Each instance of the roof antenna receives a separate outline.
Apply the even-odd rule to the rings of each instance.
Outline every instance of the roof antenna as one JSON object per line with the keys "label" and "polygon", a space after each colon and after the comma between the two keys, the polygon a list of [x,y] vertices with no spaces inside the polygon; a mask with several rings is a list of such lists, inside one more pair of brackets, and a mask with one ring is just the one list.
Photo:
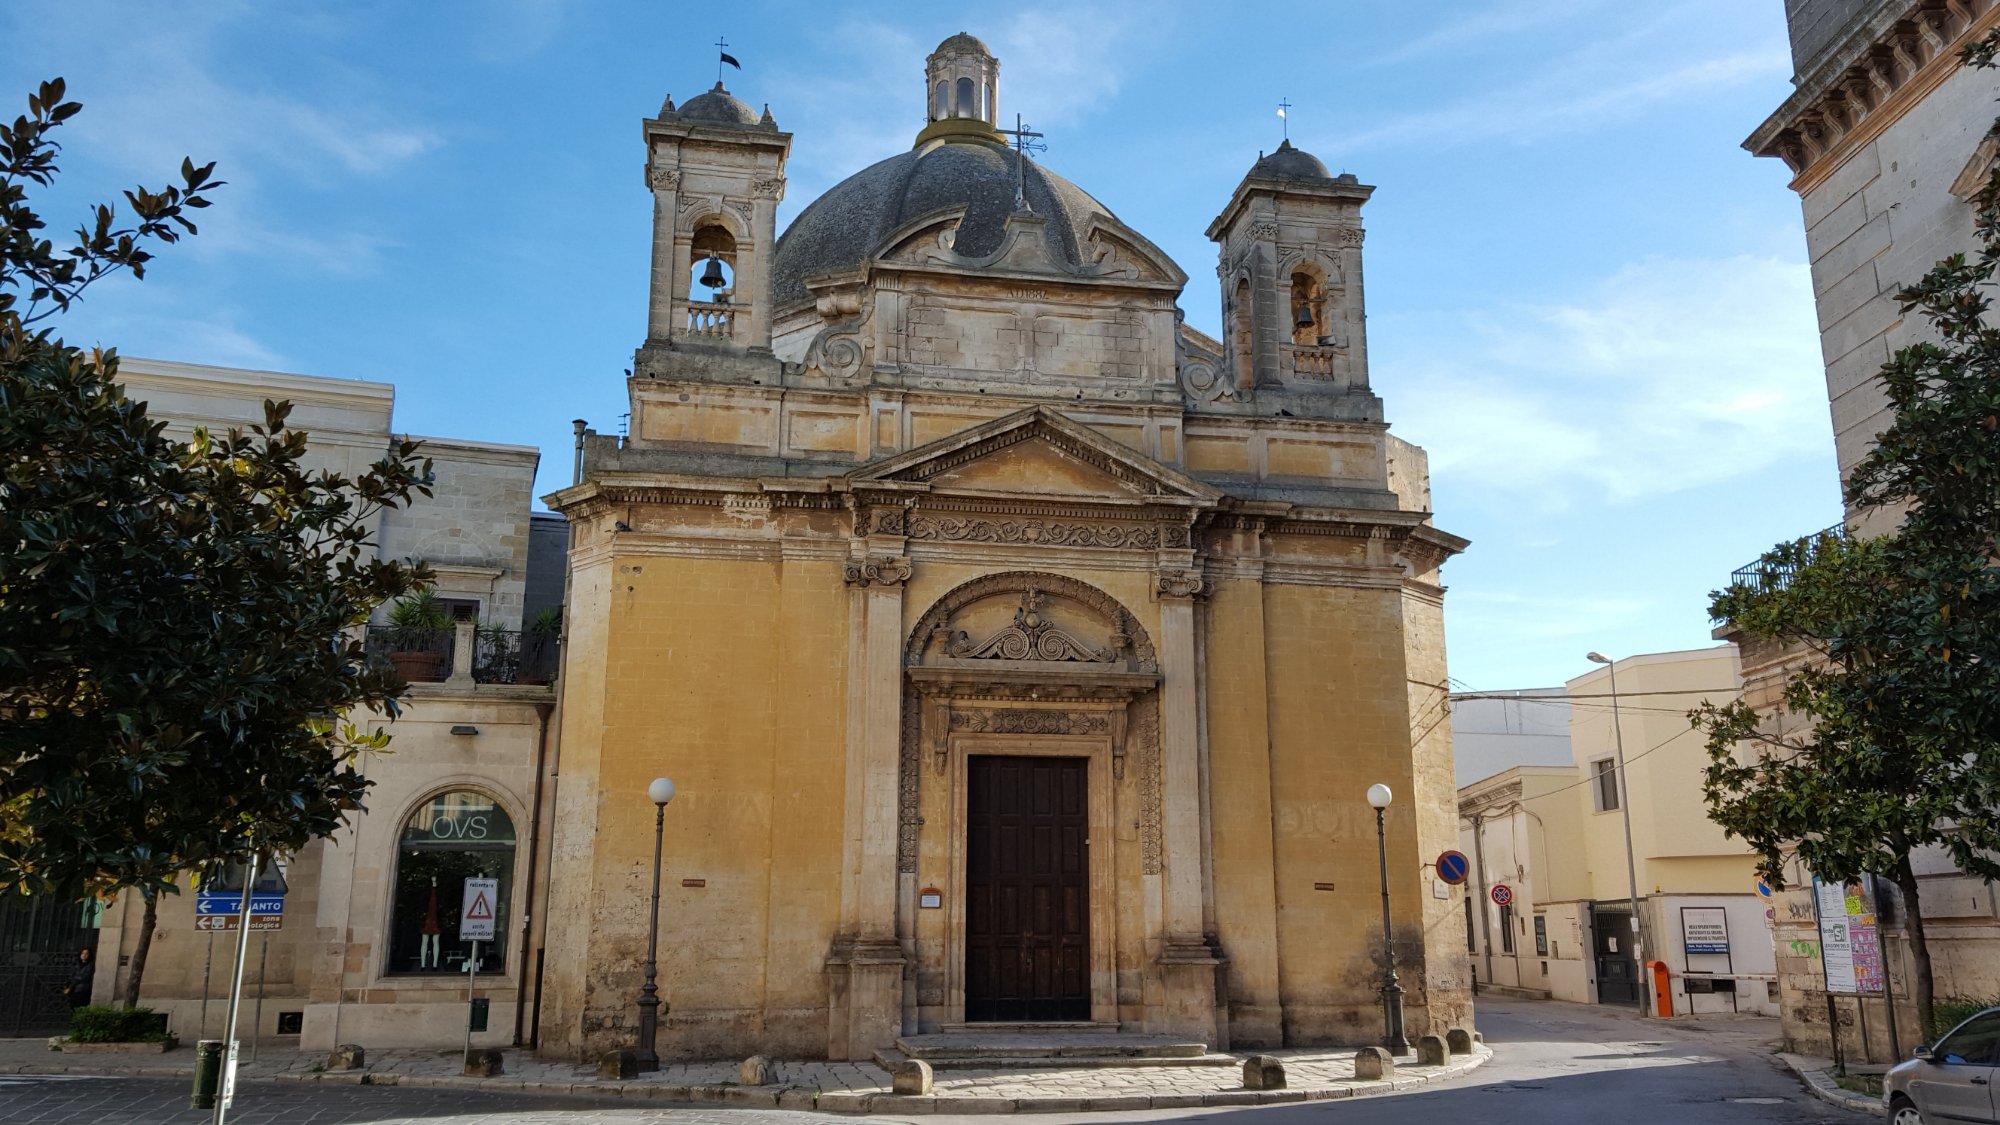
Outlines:
{"label": "roof antenna", "polygon": [[1025,168],[1028,154],[1046,151],[1047,145],[1038,141],[1044,134],[1033,130],[1023,124],[1021,115],[1017,114],[1016,130],[995,130],[1003,135],[1015,137],[1014,146],[1017,153],[1017,190],[1015,204],[1015,211],[1032,211],[1025,198]]}

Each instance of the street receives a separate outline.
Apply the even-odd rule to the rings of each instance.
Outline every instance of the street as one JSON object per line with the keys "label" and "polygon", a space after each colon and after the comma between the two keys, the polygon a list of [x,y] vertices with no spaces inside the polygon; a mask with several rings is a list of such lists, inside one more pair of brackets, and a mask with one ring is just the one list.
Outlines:
{"label": "street", "polygon": [[[1775,1021],[1641,1022],[1624,1012],[1576,1005],[1481,998],[1479,1025],[1497,1058],[1470,1077],[1437,1089],[1390,1096],[1244,1109],[1041,1115],[1037,1121],[1175,1120],[1214,1123],[1256,1114],[1255,1125],[1468,1121],[1502,1125],[1615,1119],[1623,1125],[1751,1125],[1848,1125],[1868,1119],[1809,1099],[1793,1076],[1774,1065],[1764,1041],[1776,1033]],[[544,1123],[673,1123],[677,1125],[795,1125],[832,1120],[830,1115],[701,1107],[635,1107],[611,1101],[436,1089],[282,1083],[245,1083],[229,1120],[249,1125],[369,1125],[422,1121],[428,1125],[540,1125]],[[187,1109],[187,1083],[176,1079],[0,1076],[0,1122],[15,1125],[195,1125],[208,1115]],[[947,1121],[943,1116],[912,1114],[908,1121]]]}

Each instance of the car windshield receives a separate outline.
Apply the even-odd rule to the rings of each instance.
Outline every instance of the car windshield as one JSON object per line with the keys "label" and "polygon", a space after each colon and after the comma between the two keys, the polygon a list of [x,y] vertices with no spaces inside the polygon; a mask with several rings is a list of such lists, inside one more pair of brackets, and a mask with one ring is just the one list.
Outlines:
{"label": "car windshield", "polygon": [[1995,1048],[2000,1046],[2000,1010],[1983,1013],[1964,1024],[1941,1041],[1935,1051],[1935,1057],[1942,1062],[1955,1064],[1992,1065],[2000,1054]]}

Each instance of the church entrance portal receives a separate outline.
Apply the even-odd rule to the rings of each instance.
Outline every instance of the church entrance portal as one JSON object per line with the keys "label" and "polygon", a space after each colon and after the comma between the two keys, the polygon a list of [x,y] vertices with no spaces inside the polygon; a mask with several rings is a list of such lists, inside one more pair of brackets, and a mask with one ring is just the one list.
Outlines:
{"label": "church entrance portal", "polygon": [[1018,1021],[1085,1021],[1091,1018],[1089,935],[1087,758],[975,755],[967,760],[966,972],[965,1019],[969,1022]]}

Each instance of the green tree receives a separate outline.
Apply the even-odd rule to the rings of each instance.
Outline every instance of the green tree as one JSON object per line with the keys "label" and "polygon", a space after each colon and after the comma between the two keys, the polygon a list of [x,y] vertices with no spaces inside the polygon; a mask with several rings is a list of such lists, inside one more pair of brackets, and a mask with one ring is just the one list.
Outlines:
{"label": "green tree", "polygon": [[405,685],[367,661],[355,631],[375,606],[424,585],[425,569],[376,558],[370,534],[378,513],[429,493],[430,465],[410,442],[393,442],[370,471],[351,479],[306,468],[307,434],[287,426],[288,404],[266,403],[264,425],[176,442],[118,387],[115,352],[70,348],[42,323],[68,309],[88,285],[122,270],[142,277],[153,247],[197,232],[189,212],[207,206],[214,168],[183,161],[180,186],[124,193],[135,221],[121,226],[117,207],[97,205],[65,251],[46,240],[28,192],[54,181],[58,148],[50,134],[78,111],[58,78],[39,87],[25,115],[0,126],[0,885],[53,896],[136,889],[146,906],[124,1000],[136,1002],[159,900],[188,872],[229,860],[286,854],[334,831],[366,794],[357,756],[387,738],[350,720],[366,711],[393,718]]}
{"label": "green tree", "polygon": [[[1974,201],[1977,253],[1952,255],[1897,295],[1904,314],[1917,313],[1930,327],[1929,338],[1899,350],[1877,375],[1894,418],[1843,486],[1851,509],[1901,514],[1895,531],[1862,541],[1835,532],[1779,546],[1763,556],[1760,579],[1713,593],[1710,615],[1744,635],[1802,647],[1815,657],[1788,677],[1782,699],[1802,729],[1781,736],[1743,701],[1693,712],[1711,753],[1703,784],[1712,819],[1756,850],[1762,876],[1782,887],[1788,856],[1822,879],[1845,880],[1868,874],[1892,879],[1901,892],[1920,1022],[1934,1033],[1934,982],[1912,852],[1940,848],[1965,872],[2000,879],[2000,542],[2000,328],[1989,321],[1989,291],[2000,261],[2000,169],[1994,169]],[[2000,41],[1999,31],[1964,52],[1968,65],[1992,67]]]}

